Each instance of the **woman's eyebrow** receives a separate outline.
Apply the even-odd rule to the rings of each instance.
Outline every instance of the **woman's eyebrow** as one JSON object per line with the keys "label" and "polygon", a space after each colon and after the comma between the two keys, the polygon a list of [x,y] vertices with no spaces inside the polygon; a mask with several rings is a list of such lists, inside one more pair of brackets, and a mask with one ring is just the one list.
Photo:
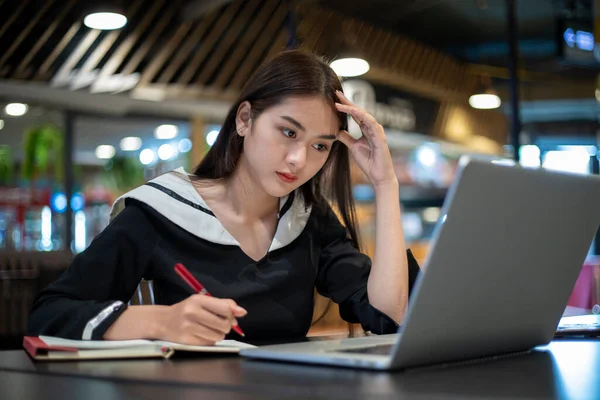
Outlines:
{"label": "woman's eyebrow", "polygon": [[336,135],[328,134],[322,134],[324,135],[319,135],[318,138],[329,140],[335,140],[337,139]]}
{"label": "woman's eyebrow", "polygon": [[[304,126],[299,122],[293,118],[289,116],[279,116],[283,119],[289,122],[295,126],[298,129],[305,132],[306,130]],[[317,137],[321,139],[334,140],[336,139],[336,135],[330,134],[322,134]]]}
{"label": "woman's eyebrow", "polygon": [[306,130],[302,124],[293,118],[288,116],[281,116],[281,118],[291,123],[296,126],[299,130],[306,131]]}

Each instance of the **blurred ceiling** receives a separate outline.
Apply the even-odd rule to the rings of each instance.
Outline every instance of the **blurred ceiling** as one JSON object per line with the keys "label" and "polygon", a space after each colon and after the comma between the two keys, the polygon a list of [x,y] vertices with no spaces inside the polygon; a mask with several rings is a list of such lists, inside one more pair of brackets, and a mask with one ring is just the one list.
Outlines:
{"label": "blurred ceiling", "polygon": [[[521,119],[526,136],[536,137],[542,135],[559,138],[567,144],[570,137],[575,145],[580,140],[597,142],[600,129],[600,103],[594,98],[594,91],[599,85],[600,62],[589,64],[567,59],[561,52],[566,21],[575,21],[593,32],[593,17],[592,0],[515,0],[518,33],[520,80],[519,90]],[[491,77],[495,88],[503,99],[503,109],[510,115],[508,100],[510,96],[508,65],[507,0],[388,0],[318,0],[319,4],[343,14],[362,19],[418,40],[468,63],[472,71]]]}
{"label": "blurred ceiling", "polygon": [[[292,5],[303,5],[305,11],[319,7],[422,42],[469,63],[505,67],[508,54],[506,0],[292,0],[288,1],[250,0],[244,1],[214,0],[3,0],[0,6],[0,77],[45,81],[63,71],[99,69],[101,74],[143,72],[142,83],[176,84],[180,85],[193,84],[213,87],[212,96],[228,90],[235,92],[257,64],[272,53],[278,42],[285,44],[289,22],[287,13]],[[587,67],[566,61],[559,56],[562,31],[561,21],[566,19],[583,21],[592,27],[592,0],[515,0],[519,34],[520,66],[530,72],[561,74],[563,79],[591,81],[599,73],[600,63]],[[81,27],[82,16],[93,7],[118,2],[131,21],[119,33],[90,31]],[[336,32],[337,23],[325,26],[329,20],[317,19],[313,29],[319,31],[318,40],[329,40],[333,46],[346,39],[343,32]],[[499,78],[507,74],[497,69],[484,69],[480,67],[474,71]],[[531,80],[546,80],[546,75],[530,75]],[[296,15],[296,23],[307,15]]]}
{"label": "blurred ceiling", "polygon": [[[287,43],[290,5],[302,5],[303,15],[297,15],[297,27],[308,47],[326,52],[344,41],[343,32],[335,30],[342,24],[323,10],[358,19],[351,26],[374,34],[375,39],[385,36],[374,29],[364,27],[363,22],[423,42],[468,64],[470,71],[492,77],[504,100],[508,99],[506,61],[508,50],[506,39],[506,0],[244,0],[0,0],[0,100],[38,101],[67,108],[113,115],[131,114],[187,116],[209,109],[215,119],[223,113],[224,103],[215,103],[217,97],[226,101],[235,95],[255,67]],[[593,98],[599,64],[587,67],[567,62],[558,55],[562,18],[591,21],[591,0],[516,0],[520,53],[519,66],[525,70],[520,88],[524,120],[533,122],[556,116],[556,104],[547,107],[539,100],[586,99],[585,115],[597,120],[599,113]],[[65,96],[65,90],[39,86],[48,83],[63,88],[78,80],[94,79],[95,72],[104,77],[139,75],[140,82],[131,95],[141,95],[145,100],[102,94],[89,95],[89,83]],[[87,8],[109,2],[120,3],[130,18],[130,23],[119,32],[99,32],[82,27],[81,20]],[[446,80],[458,87],[464,86],[464,64],[454,62],[446,72]],[[423,50],[424,56],[411,54],[412,68],[425,58],[440,59],[439,55]],[[411,85],[430,71],[414,71],[414,76],[406,76],[402,84]],[[160,101],[165,92],[174,100]],[[578,106],[573,103],[566,109],[575,110]],[[370,37],[367,44],[379,44]],[[398,82],[381,80],[391,86]],[[445,64],[439,62],[438,67],[443,71]],[[454,94],[455,86],[445,91]],[[151,102],[154,91],[159,95]]]}
{"label": "blurred ceiling", "polygon": [[[372,0],[367,2],[360,0],[320,0],[320,3],[341,13],[366,20],[411,37],[454,55],[464,61],[505,67],[509,52],[507,40],[507,0]],[[516,6],[521,66],[531,71],[542,72],[573,72],[571,77],[584,79],[595,78],[599,71],[600,63],[593,67],[585,67],[564,62],[558,56],[562,30],[561,21],[566,19],[583,21],[592,26],[592,0],[515,0]]]}
{"label": "blurred ceiling", "polygon": [[[442,49],[454,46],[474,45],[492,41],[504,41],[506,37],[506,0],[406,0],[402,1],[384,0],[372,0],[368,2],[353,0],[320,0],[322,4],[348,14],[366,19],[377,24],[383,24],[389,29],[409,35],[414,38]],[[552,33],[548,28],[553,23],[557,0],[526,0],[516,1],[520,35],[524,38],[543,37],[551,38]]]}

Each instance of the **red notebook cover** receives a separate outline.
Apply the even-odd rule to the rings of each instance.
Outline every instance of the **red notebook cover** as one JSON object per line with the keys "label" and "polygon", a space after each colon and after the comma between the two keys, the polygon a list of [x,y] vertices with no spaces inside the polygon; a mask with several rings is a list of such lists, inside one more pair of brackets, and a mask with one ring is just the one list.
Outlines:
{"label": "red notebook cover", "polygon": [[58,351],[73,352],[77,352],[79,349],[71,347],[55,346],[50,346],[38,337],[28,336],[23,337],[23,346],[25,350],[30,356],[34,358],[40,355],[44,355],[48,353],[48,351]]}

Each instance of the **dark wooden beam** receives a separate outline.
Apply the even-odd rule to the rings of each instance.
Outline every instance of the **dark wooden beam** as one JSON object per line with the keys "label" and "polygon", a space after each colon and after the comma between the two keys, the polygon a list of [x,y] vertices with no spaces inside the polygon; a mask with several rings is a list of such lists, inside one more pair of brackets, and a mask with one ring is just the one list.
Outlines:
{"label": "dark wooden beam", "polygon": [[231,23],[228,29],[226,29],[223,37],[209,59],[207,61],[205,66],[203,67],[195,81],[198,84],[205,86],[210,78],[215,72],[217,68],[223,61],[233,45],[235,41],[243,29],[248,23],[250,17],[260,5],[260,0],[247,0],[242,7],[236,18]]}
{"label": "dark wooden beam", "polygon": [[30,19],[26,26],[23,28],[15,39],[11,39],[11,44],[9,48],[0,56],[0,67],[2,67],[9,58],[19,46],[44,14],[53,4],[54,0],[47,0],[41,8],[34,17]]}
{"label": "dark wooden beam", "polygon": [[21,2],[18,9],[11,14],[7,21],[2,22],[4,23],[0,26],[0,39],[1,39],[3,35],[11,26],[15,21],[19,15],[25,8],[26,6],[29,2],[29,0],[21,0]]}
{"label": "dark wooden beam", "polygon": [[166,68],[160,75],[156,81],[160,83],[168,84],[172,79],[177,71],[181,68],[185,60],[190,58],[195,47],[202,39],[207,31],[213,23],[218,14],[217,10],[214,10],[197,22],[195,27],[191,33],[187,37],[183,44],[177,48]]}
{"label": "dark wooden beam", "polygon": [[81,23],[76,21],[69,29],[65,35],[56,46],[51,53],[42,64],[35,75],[35,79],[46,80],[51,78],[50,67],[65,48],[71,41],[75,35],[81,27]]}
{"label": "dark wooden beam", "polygon": [[181,42],[193,26],[192,21],[187,21],[180,24],[173,35],[168,39],[160,51],[152,59],[151,63],[146,67],[142,73],[139,83],[140,86],[143,86],[154,80],[156,74],[169,63],[169,57],[171,56],[173,49],[177,48]]}
{"label": "dark wooden beam", "polygon": [[129,60],[122,70],[123,75],[127,75],[132,74],[138,67],[140,63],[154,45],[160,36],[168,26],[169,22],[171,22],[173,18],[176,18],[176,12],[179,8],[182,1],[176,0],[171,2],[166,10],[160,17],[148,36]]}
{"label": "dark wooden beam", "polygon": [[27,78],[28,74],[27,68],[32,59],[39,51],[43,45],[47,43],[49,37],[55,32],[57,28],[64,20],[67,14],[75,4],[75,0],[69,0],[63,7],[59,14],[45,30],[17,67],[13,75],[14,78],[21,79]]}
{"label": "dark wooden beam", "polygon": [[278,5],[278,2],[274,0],[266,0],[262,8],[245,33],[229,57],[226,61],[214,83],[208,89],[211,93],[221,91],[225,86],[235,71],[243,61],[243,57],[247,54],[248,50],[257,39],[260,32],[275,9]]}
{"label": "dark wooden beam", "polygon": [[202,41],[202,45],[192,58],[177,81],[180,84],[190,84],[194,76],[197,72],[202,63],[213,48],[222,34],[223,34],[223,31],[230,28],[230,24],[237,12],[244,2],[239,0],[227,5],[227,7],[216,23],[210,31],[205,40]]}
{"label": "dark wooden beam", "polygon": [[74,51],[70,53],[67,59],[60,67],[54,77],[54,79],[60,80],[64,77],[69,75],[70,73],[88,51],[98,37],[101,31],[100,30],[84,28],[88,31],[85,34],[83,39],[79,41]]}
{"label": "dark wooden beam", "polygon": [[99,73],[99,77],[103,77],[111,75],[116,71],[123,62],[140,37],[142,37],[145,32],[165,1],[163,0],[157,0],[152,2],[152,4],[144,14],[139,23],[135,26],[133,31],[128,36],[119,46],[115,51],[110,58],[104,65]]}
{"label": "dark wooden beam", "polygon": [[244,62],[236,72],[236,73],[232,79],[228,89],[237,92],[244,85],[245,81],[249,76],[262,61],[261,56],[268,48],[271,42],[272,38],[277,36],[281,31],[285,16],[288,8],[281,2],[275,13],[252,46],[246,57]]}

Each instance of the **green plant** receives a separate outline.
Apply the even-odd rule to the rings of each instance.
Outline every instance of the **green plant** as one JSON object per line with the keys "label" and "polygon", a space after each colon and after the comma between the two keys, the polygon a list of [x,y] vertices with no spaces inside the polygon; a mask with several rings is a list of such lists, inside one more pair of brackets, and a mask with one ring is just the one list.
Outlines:
{"label": "green plant", "polygon": [[21,174],[23,179],[30,181],[34,181],[40,178],[47,178],[50,169],[52,170],[54,181],[61,182],[64,178],[64,168],[63,164],[64,144],[64,135],[55,125],[47,123],[33,127],[25,133],[24,144],[24,156]]}
{"label": "green plant", "polygon": [[107,183],[119,192],[125,192],[138,186],[144,183],[144,171],[143,167],[135,157],[128,157],[118,156],[113,158],[107,163],[105,177]]}
{"label": "green plant", "polygon": [[13,178],[14,168],[12,155],[11,148],[7,145],[0,145],[0,184],[7,186],[13,184]]}

